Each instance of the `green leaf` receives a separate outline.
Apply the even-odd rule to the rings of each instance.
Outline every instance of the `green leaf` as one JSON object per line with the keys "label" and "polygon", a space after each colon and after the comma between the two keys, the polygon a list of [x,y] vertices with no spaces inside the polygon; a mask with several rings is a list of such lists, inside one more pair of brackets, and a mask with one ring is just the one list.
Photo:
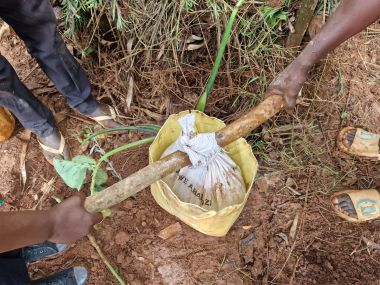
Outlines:
{"label": "green leaf", "polygon": [[105,188],[104,186],[95,184],[94,186],[93,193],[90,195],[94,195],[95,193],[103,191]]}
{"label": "green leaf", "polygon": [[111,216],[112,212],[110,209],[106,209],[102,211],[101,211],[103,218],[107,218],[107,217]]}
{"label": "green leaf", "polygon": [[342,112],[340,117],[342,118],[340,119],[344,119],[348,118],[349,114],[348,112],[344,111]]}
{"label": "green leaf", "polygon": [[107,174],[103,169],[99,168],[96,175],[95,180],[95,185],[99,185],[98,186],[102,185],[106,183],[108,179],[108,175]]}
{"label": "green leaf", "polygon": [[72,160],[72,162],[79,164],[88,164],[94,166],[95,166],[96,162],[94,159],[88,156],[82,155],[77,155],[79,156],[75,156]]}
{"label": "green leaf", "polygon": [[279,20],[286,21],[287,19],[287,14],[281,13],[278,18]]}
{"label": "green leaf", "polygon": [[54,157],[53,163],[56,170],[65,183],[67,185],[72,188],[76,189],[79,191],[82,187],[86,178],[86,172],[93,169],[96,163],[94,159],[83,155],[73,157],[73,160],[71,161],[55,158]]}

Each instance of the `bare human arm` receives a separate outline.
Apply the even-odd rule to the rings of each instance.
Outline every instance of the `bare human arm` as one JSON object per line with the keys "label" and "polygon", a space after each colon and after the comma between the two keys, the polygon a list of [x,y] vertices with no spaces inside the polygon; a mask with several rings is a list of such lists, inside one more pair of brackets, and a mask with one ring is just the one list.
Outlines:
{"label": "bare human arm", "polygon": [[335,12],[329,19],[321,30],[307,45],[295,60],[280,73],[277,76],[270,85],[268,89],[268,94],[274,94],[283,96],[287,108],[290,109],[294,107],[299,93],[307,78],[309,72],[313,65],[326,56],[330,52],[346,40],[359,32],[380,18],[380,0],[342,0]]}
{"label": "bare human arm", "polygon": [[101,214],[91,214],[85,210],[83,206],[84,200],[83,196],[77,195],[67,199],[60,204],[46,211],[29,211],[7,212],[0,212],[0,253],[43,242],[48,240],[53,242],[69,244],[74,242],[88,233],[93,225],[101,220]]}

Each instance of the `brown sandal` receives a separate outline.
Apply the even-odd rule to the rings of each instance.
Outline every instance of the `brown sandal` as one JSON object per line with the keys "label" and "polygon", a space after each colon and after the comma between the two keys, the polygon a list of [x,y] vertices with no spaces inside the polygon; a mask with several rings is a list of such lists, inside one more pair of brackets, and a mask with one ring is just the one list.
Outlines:
{"label": "brown sandal", "polygon": [[[54,155],[57,155],[63,157],[64,155],[64,150],[66,145],[65,140],[62,134],[63,133],[60,133],[61,137],[60,145],[59,149],[55,149],[45,145],[38,140],[39,143],[42,149]],[[53,165],[53,160],[43,152],[43,154],[45,158],[49,163],[49,164]]]}
{"label": "brown sandal", "polygon": [[[380,161],[379,147],[380,135],[368,132],[360,128],[348,127],[344,127],[339,133],[337,140],[337,144],[340,149],[345,152],[351,154],[359,156],[372,158],[376,158]],[[354,130],[356,130],[355,138],[354,138],[353,142],[350,147],[345,146],[343,142],[347,133]]]}
{"label": "brown sandal", "polygon": [[[348,221],[357,223],[364,222],[375,219],[380,217],[380,195],[378,191],[374,189],[369,189],[367,190],[346,190],[335,193],[331,198],[331,202],[334,210],[338,216]],[[357,218],[351,217],[347,215],[341,211],[334,205],[333,200],[338,196],[343,195],[341,194],[345,194],[349,196],[351,200],[357,215]]]}

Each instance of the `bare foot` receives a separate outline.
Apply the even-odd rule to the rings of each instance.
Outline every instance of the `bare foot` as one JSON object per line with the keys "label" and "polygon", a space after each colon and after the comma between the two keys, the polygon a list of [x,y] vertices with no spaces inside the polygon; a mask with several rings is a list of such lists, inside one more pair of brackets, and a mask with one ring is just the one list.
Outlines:
{"label": "bare foot", "polygon": [[[353,142],[356,135],[356,129],[354,129],[347,131],[347,132],[343,138],[343,139],[342,143],[349,149],[351,146]],[[380,140],[379,142],[379,150],[380,148]]]}
{"label": "bare foot", "polygon": [[[58,151],[60,149],[61,143],[61,136],[60,132],[56,129],[52,134],[46,137],[38,137],[38,140],[44,145],[48,147]],[[60,155],[56,153],[49,152],[48,150],[42,149],[44,155],[48,162],[52,164],[53,159],[56,158],[63,158],[67,160],[71,159],[70,151],[66,143],[65,146],[63,150],[62,155]]]}
{"label": "bare foot", "polygon": [[[356,218],[357,218],[357,214],[355,210],[355,208],[350,197],[346,194],[342,194],[334,198],[333,201],[334,206],[340,211],[351,217]],[[343,138],[342,143],[349,149],[351,146],[354,140],[356,133],[356,129],[354,129],[347,131],[347,132]],[[379,144],[379,149],[380,147],[380,142]]]}
{"label": "bare foot", "polygon": [[356,133],[356,129],[355,129],[348,131],[344,137],[343,138],[343,144],[348,148],[350,148],[354,140]]}
{"label": "bare foot", "polygon": [[335,206],[337,210],[353,218],[358,218],[357,214],[351,199],[348,194],[343,194],[333,198],[333,202],[334,208]]}

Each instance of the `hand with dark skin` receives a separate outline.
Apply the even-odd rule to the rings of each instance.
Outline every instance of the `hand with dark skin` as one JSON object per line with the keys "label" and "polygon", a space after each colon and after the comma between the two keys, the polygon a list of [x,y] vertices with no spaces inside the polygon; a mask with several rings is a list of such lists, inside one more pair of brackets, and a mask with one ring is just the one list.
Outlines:
{"label": "hand with dark skin", "polygon": [[49,241],[57,243],[70,244],[76,241],[89,233],[93,225],[101,221],[103,216],[99,213],[95,214],[88,213],[83,206],[85,198],[80,195],[76,195],[65,200],[51,209],[43,211],[28,211],[6,212],[0,212],[0,253],[9,251],[31,245],[41,243],[45,241]]}
{"label": "hand with dark skin", "polygon": [[313,65],[319,61],[338,46],[346,40],[361,31],[366,27],[373,23],[380,18],[380,0],[367,0],[363,1],[353,0],[342,0],[339,6],[320,31],[307,45],[296,59],[283,71],[277,76],[269,86],[267,94],[283,96],[286,108],[291,109],[295,107],[297,98],[301,89],[307,78],[309,72]]}
{"label": "hand with dark skin", "polygon": [[[380,18],[380,0],[367,0],[363,1],[353,0],[342,0],[339,6],[321,30],[308,44],[296,59],[283,71],[273,80],[268,89],[267,95],[278,95],[283,96],[286,109],[290,110],[295,107],[297,98],[312,66],[323,58],[330,52],[346,40],[362,30]],[[334,198],[334,206],[351,217],[357,217],[353,203],[348,195],[344,194]],[[356,131],[347,134],[343,143],[349,148],[353,142]]]}

